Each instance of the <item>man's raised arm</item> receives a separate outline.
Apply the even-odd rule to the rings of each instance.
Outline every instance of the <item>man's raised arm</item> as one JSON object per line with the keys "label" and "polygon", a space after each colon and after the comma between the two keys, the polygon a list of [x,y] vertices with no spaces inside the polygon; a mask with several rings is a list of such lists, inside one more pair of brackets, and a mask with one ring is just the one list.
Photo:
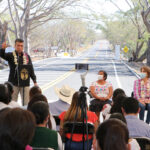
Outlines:
{"label": "man's raised arm", "polygon": [[2,45],[2,48],[0,50],[0,57],[8,61],[9,55],[8,56],[5,52],[6,47],[7,49],[7,45],[5,41]]}

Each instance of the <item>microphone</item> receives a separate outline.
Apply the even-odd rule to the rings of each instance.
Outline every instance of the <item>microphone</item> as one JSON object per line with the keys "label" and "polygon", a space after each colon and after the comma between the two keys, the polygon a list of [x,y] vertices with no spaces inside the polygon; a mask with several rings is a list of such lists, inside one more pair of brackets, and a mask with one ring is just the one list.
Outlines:
{"label": "microphone", "polygon": [[81,76],[82,86],[85,87],[85,76],[86,76],[88,71],[84,72],[86,73],[79,75]]}

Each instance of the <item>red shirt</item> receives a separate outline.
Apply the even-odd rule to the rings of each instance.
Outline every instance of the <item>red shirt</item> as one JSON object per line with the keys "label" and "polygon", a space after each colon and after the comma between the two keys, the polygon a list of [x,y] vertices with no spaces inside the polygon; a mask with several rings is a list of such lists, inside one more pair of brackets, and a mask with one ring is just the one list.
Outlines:
{"label": "red shirt", "polygon": [[[88,111],[87,112],[87,120],[88,118],[87,122],[90,123],[94,124],[98,119],[98,118],[94,112]],[[82,136],[83,138],[83,135],[81,134],[73,134],[72,138],[72,142],[73,141],[79,142],[83,140]],[[64,117],[66,112],[67,111],[63,112],[59,115],[60,120],[63,121],[64,119]],[[71,134],[69,133],[67,133],[66,136],[69,140],[71,138]],[[88,139],[92,139],[93,136],[92,135],[88,135]],[[87,139],[87,137],[85,134],[85,139]]]}

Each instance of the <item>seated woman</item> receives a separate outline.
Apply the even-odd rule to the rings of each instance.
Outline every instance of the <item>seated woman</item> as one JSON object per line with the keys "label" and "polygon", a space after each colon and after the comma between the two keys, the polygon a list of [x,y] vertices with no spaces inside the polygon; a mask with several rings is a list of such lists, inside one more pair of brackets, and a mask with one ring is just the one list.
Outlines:
{"label": "seated woman", "polygon": [[55,150],[62,150],[62,145],[61,138],[57,132],[46,127],[50,116],[49,115],[49,107],[47,103],[43,102],[36,102],[31,106],[29,110],[33,113],[36,119],[36,127],[34,136],[32,140],[31,145],[32,147],[43,148],[53,148]]}
{"label": "seated woman", "polygon": [[[81,101],[80,99],[79,101],[79,92],[75,92],[72,99],[71,105],[68,110],[69,111],[62,112],[59,117],[61,121],[60,126],[60,132],[63,133],[63,124],[66,122],[73,122],[77,111],[78,109],[78,112],[76,120],[78,122],[82,122],[81,110],[81,106],[80,108],[82,102]],[[69,133],[65,135],[67,139],[66,143],[65,144],[65,150],[82,150],[83,146],[83,135],[81,134],[73,134],[71,144],[70,143],[71,133],[70,135]],[[93,123],[95,127],[95,131],[96,131],[98,123],[97,121],[98,119],[95,113],[88,111],[87,112],[87,122],[92,123]],[[92,142],[93,136],[91,135],[88,136],[89,140],[89,149],[91,149]],[[87,141],[85,141],[85,146],[87,146]]]}
{"label": "seated woman", "polygon": [[8,105],[13,108],[20,107],[21,107],[18,102],[14,101],[12,101],[12,96],[14,92],[13,85],[12,83],[7,81],[7,82],[4,83],[4,84],[8,90],[8,92],[9,104]]}
{"label": "seated woman", "polygon": [[10,108],[12,107],[8,105],[10,101],[9,98],[9,94],[8,89],[4,84],[0,84],[0,110],[1,110],[8,107]]}
{"label": "seated woman", "polygon": [[99,119],[100,113],[102,109],[105,104],[111,104],[110,98],[111,98],[113,93],[113,89],[112,84],[106,81],[107,77],[107,73],[105,71],[101,70],[98,73],[98,79],[95,83],[94,81],[90,87],[91,94],[94,98],[95,99],[91,101],[90,106],[90,110],[94,112],[95,112]]}
{"label": "seated woman", "polygon": [[117,100],[119,96],[126,96],[126,95],[123,89],[119,88],[118,88],[114,90],[112,98],[112,104],[111,105],[107,104],[104,105],[102,110],[102,114],[105,121],[105,118],[109,116],[112,106],[114,110],[114,107],[113,106],[116,101],[120,101],[118,100]]}
{"label": "seated woman", "polygon": [[93,147],[95,147],[95,150],[130,150],[130,144],[128,144],[129,138],[129,133],[126,125],[121,121],[117,119],[110,119],[108,120],[103,122],[98,128],[96,135],[97,142],[94,144],[97,144]]}
{"label": "seated woman", "polygon": [[[42,94],[35,94],[29,102],[27,108],[29,111],[31,107],[34,103],[41,101],[46,102],[48,105],[48,101],[46,97],[47,96],[45,96]],[[47,127],[51,129],[56,130],[56,124],[54,119],[52,115],[49,113],[49,117],[50,115],[48,122]],[[50,113],[50,110],[49,111]]]}
{"label": "seated woman", "polygon": [[146,107],[147,107],[148,113],[147,112],[146,123],[149,124],[150,122],[150,68],[146,66],[142,66],[144,67],[141,67],[140,71],[141,71],[140,75],[141,79],[136,80],[134,83],[134,97],[139,101],[140,111],[139,116],[141,120],[144,120],[144,116]]}

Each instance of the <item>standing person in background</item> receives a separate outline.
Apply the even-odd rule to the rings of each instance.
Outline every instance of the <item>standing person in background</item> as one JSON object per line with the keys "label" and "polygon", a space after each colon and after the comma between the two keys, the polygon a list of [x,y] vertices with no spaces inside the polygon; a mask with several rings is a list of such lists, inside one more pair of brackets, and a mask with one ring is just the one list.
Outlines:
{"label": "standing person in background", "polygon": [[134,83],[134,97],[139,101],[140,111],[139,116],[141,120],[144,120],[145,109],[147,108],[148,112],[147,114],[146,123],[148,123],[149,125],[150,121],[150,68],[146,66],[142,66],[144,67],[141,67],[140,71],[141,71],[140,75],[141,79],[136,80]]}
{"label": "standing person in background", "polygon": [[94,112],[95,112],[99,119],[100,113],[102,109],[105,104],[111,104],[110,98],[111,98],[113,93],[113,89],[112,84],[106,81],[107,79],[107,73],[105,71],[101,70],[100,70],[98,74],[98,79],[95,83],[94,81],[90,87],[91,94],[94,98],[95,99],[91,101],[90,106],[90,110]]}
{"label": "standing person in background", "polygon": [[[17,101],[19,92],[20,92],[23,101],[23,96],[24,94],[24,104],[27,105],[29,100],[29,83],[28,85],[24,87],[24,90],[23,89],[23,87],[20,86],[18,81],[19,77],[19,73],[18,68],[19,65],[29,65],[31,66],[29,72],[29,77],[31,77],[34,83],[34,85],[37,85],[36,78],[33,67],[32,62],[30,57],[27,53],[23,52],[24,42],[22,39],[16,39],[15,42],[15,52],[5,53],[6,46],[7,47],[6,43],[3,43],[2,45],[2,49],[0,49],[0,57],[1,57],[7,61],[8,61],[9,67],[10,68],[9,77],[8,81],[12,83],[14,87],[14,92],[12,96],[12,100]],[[23,91],[25,92],[23,94]]]}

